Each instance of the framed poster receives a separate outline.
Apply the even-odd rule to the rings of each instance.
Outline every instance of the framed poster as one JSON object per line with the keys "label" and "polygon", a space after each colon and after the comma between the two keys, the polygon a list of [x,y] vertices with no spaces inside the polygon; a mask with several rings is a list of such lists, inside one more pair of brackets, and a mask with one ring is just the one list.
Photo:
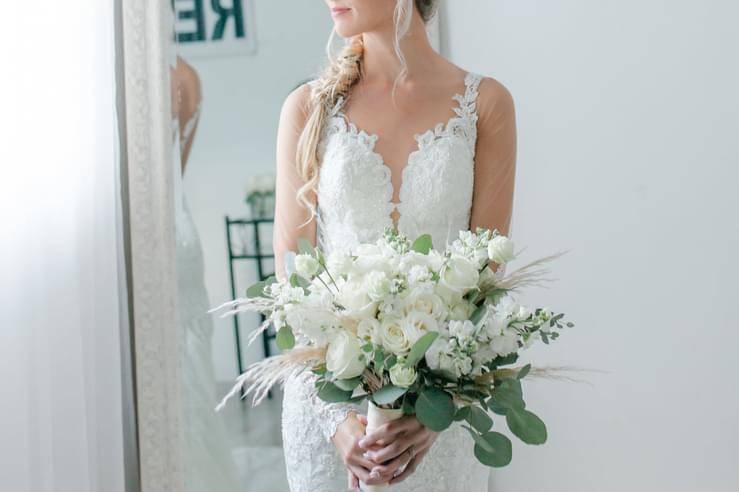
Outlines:
{"label": "framed poster", "polygon": [[180,54],[188,58],[249,55],[256,52],[256,42],[253,0],[171,0],[175,19],[175,34]]}

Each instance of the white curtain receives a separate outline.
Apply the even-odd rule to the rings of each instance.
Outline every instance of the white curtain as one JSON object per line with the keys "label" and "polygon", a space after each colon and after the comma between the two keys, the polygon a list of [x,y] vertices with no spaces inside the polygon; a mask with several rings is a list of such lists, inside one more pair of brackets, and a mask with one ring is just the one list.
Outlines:
{"label": "white curtain", "polygon": [[5,2],[1,10],[5,21],[0,32],[0,57],[4,66],[0,84],[0,376],[0,489],[9,491],[116,492],[124,490],[120,337],[120,193],[118,184],[114,52],[114,1],[88,0],[68,1],[42,0],[34,2]]}

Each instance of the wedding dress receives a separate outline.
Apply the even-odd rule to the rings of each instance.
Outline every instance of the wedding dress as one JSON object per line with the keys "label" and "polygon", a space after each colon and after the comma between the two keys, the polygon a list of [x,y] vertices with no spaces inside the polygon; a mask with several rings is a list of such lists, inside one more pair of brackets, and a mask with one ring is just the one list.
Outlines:
{"label": "wedding dress", "polygon": [[176,262],[178,286],[178,309],[180,325],[183,387],[185,443],[185,491],[190,492],[235,492],[240,489],[237,472],[223,418],[212,410],[218,401],[212,355],[213,321],[208,311],[211,306],[204,281],[204,269],[203,254],[199,236],[182,189],[182,166],[180,158],[182,149],[189,138],[199,115],[199,108],[184,126],[183,135],[179,138],[179,122],[174,118],[172,126],[175,137],[173,165],[175,196]]}
{"label": "wedding dress", "polygon": [[[472,204],[478,115],[476,105],[480,76],[469,72],[465,78],[465,91],[452,99],[459,105],[453,108],[455,115],[447,122],[416,136],[417,147],[410,155],[402,173],[398,206],[392,202],[394,188],[391,179],[391,171],[374,147],[379,137],[358,129],[342,111],[344,99],[338,101],[324,127],[318,151],[321,163],[317,196],[318,209],[317,242],[326,253],[341,249],[348,250],[360,243],[373,242],[393,223],[392,214],[397,206],[399,231],[414,240],[420,234],[431,233],[435,248],[442,248],[462,230],[468,229]],[[339,425],[351,411],[365,413],[365,409],[349,404],[328,404],[317,398],[314,387],[315,376],[308,370],[290,377],[285,383],[282,425],[284,450],[289,484],[292,492],[335,492],[347,489],[347,471],[330,439]],[[483,492],[488,490],[489,468],[479,464],[474,456],[472,439],[458,422],[441,434],[415,472],[404,481],[392,487],[394,492]]]}

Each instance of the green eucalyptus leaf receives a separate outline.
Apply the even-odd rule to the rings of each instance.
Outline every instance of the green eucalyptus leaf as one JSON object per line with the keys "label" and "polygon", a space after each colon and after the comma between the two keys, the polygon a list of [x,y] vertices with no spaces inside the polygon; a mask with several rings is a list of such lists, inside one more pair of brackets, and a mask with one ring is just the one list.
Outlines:
{"label": "green eucalyptus leaf", "polygon": [[520,369],[516,377],[519,381],[528,375],[531,369],[531,364],[526,365]]}
{"label": "green eucalyptus leaf", "polygon": [[437,338],[439,336],[438,332],[430,331],[417,340],[412,347],[406,359],[405,367],[414,367],[424,356],[426,352]]}
{"label": "green eucalyptus leaf", "polygon": [[418,237],[413,243],[411,247],[412,250],[425,255],[429,253],[433,249],[433,245],[431,235],[425,234]]}
{"label": "green eucalyptus leaf", "polygon": [[487,306],[484,302],[474,310],[470,317],[470,321],[477,327],[482,320],[487,311]]}
{"label": "green eucalyptus leaf", "polygon": [[493,422],[489,415],[481,408],[476,406],[470,407],[469,413],[466,417],[467,422],[475,429],[481,433],[487,432],[493,427]]}
{"label": "green eucalyptus leaf", "polygon": [[466,407],[462,407],[458,409],[454,417],[454,421],[461,421],[466,419],[470,412],[471,407],[467,406]]}
{"label": "green eucalyptus leaf", "polygon": [[266,297],[264,291],[266,287],[270,285],[276,281],[275,277],[270,277],[262,281],[256,283],[249,287],[246,292],[246,297],[249,298]]}
{"label": "green eucalyptus leaf", "polygon": [[290,277],[290,282],[291,286],[296,287],[300,287],[306,290],[310,286],[310,282],[301,276],[296,273],[292,273]]}
{"label": "green eucalyptus leaf", "polygon": [[295,345],[295,338],[291,328],[287,325],[283,325],[277,333],[276,338],[276,343],[278,347],[282,350],[287,350],[292,349]]}
{"label": "green eucalyptus leaf", "polygon": [[352,397],[352,391],[342,390],[334,384],[330,382],[324,382],[318,389],[318,397],[324,401],[330,403],[340,403],[350,401]]}
{"label": "green eucalyptus leaf", "polygon": [[506,466],[511,462],[512,456],[512,442],[504,435],[497,432],[488,432],[480,436],[485,443],[483,446],[477,439],[474,449],[474,453],[477,459],[484,465],[494,467],[502,467]]}
{"label": "green eucalyptus leaf", "polygon": [[509,428],[517,437],[526,444],[539,445],[545,443],[547,439],[547,430],[543,421],[534,413],[524,409],[509,409],[506,415],[506,421]]}
{"label": "green eucalyptus leaf", "polygon": [[361,377],[357,377],[350,379],[338,379],[334,380],[334,384],[340,389],[346,391],[353,391],[361,382]]}
{"label": "green eucalyptus leaf", "polygon": [[498,409],[502,409],[506,412],[511,409],[522,409],[526,407],[522,397],[522,392],[520,382],[516,379],[505,379],[499,386],[495,388],[491,397],[491,401]]}
{"label": "green eucalyptus leaf", "polygon": [[416,416],[420,422],[433,431],[440,432],[446,429],[452,424],[456,412],[456,408],[451,396],[443,390],[431,387],[423,390],[418,396],[415,406]]}
{"label": "green eucalyptus leaf", "polygon": [[387,384],[372,394],[372,400],[379,405],[388,405],[393,403],[406,393],[409,389]]}

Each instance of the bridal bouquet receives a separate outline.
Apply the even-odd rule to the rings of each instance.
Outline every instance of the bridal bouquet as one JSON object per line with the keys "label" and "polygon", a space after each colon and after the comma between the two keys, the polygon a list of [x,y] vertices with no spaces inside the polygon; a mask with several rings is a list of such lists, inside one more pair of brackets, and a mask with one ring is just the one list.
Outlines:
{"label": "bridal bouquet", "polygon": [[391,229],[374,244],[361,244],[352,254],[336,253],[325,257],[322,251],[301,240],[299,253],[295,258],[295,272],[285,281],[266,280],[249,288],[245,298],[233,300],[211,311],[226,310],[224,317],[248,310],[265,314],[266,321],[252,336],[252,340],[271,324],[277,331],[276,340],[283,353],[253,364],[237,381],[236,385],[219,406],[240,391],[253,395],[257,405],[275,383],[281,382],[298,368],[315,372],[317,396],[328,402],[356,402],[369,399],[368,428],[411,413],[433,431],[442,431],[459,420],[474,439],[474,454],[481,463],[493,467],[503,467],[511,461],[511,441],[503,434],[493,430],[492,413],[504,418],[510,431],[527,444],[543,444],[548,436],[544,422],[526,407],[522,394],[521,380],[528,375],[546,372],[529,366],[514,367],[520,351],[538,340],[546,344],[557,339],[564,325],[563,316],[543,308],[531,309],[516,302],[510,293],[548,281],[542,265],[560,255],[541,258],[505,276],[505,266],[516,257],[512,242],[496,230],[465,231],[444,251],[433,250],[431,238],[423,235],[413,242]]}

